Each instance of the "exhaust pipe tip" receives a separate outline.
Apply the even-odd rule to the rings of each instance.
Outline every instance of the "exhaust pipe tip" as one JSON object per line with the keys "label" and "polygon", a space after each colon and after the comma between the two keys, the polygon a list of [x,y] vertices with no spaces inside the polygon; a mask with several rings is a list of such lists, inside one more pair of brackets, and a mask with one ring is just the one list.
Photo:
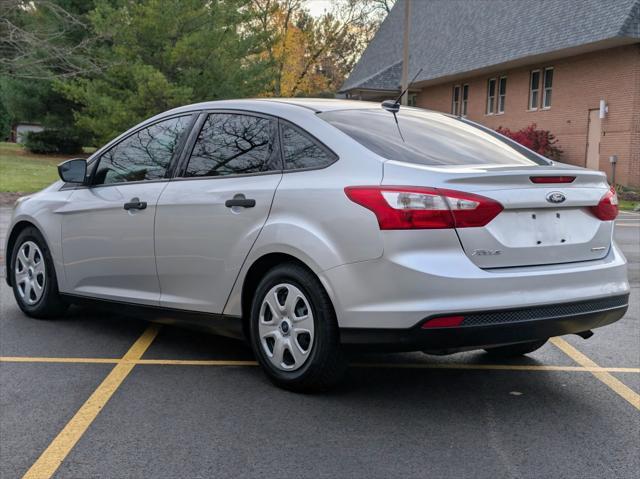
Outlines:
{"label": "exhaust pipe tip", "polygon": [[575,334],[577,335],[584,339],[588,339],[594,335],[593,331],[591,330],[586,330],[588,331],[579,332]]}

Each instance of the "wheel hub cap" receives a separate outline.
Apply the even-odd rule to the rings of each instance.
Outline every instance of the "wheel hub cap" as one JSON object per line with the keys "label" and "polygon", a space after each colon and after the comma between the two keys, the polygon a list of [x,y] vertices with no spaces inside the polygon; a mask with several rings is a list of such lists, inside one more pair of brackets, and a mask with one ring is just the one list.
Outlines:
{"label": "wheel hub cap", "polygon": [[285,319],[280,324],[280,329],[283,335],[288,336],[290,332],[291,328],[289,321]]}
{"label": "wheel hub cap", "polygon": [[46,274],[44,257],[39,247],[32,241],[26,241],[20,246],[16,258],[14,271],[16,288],[19,296],[27,305],[34,305],[43,297],[46,278]]}
{"label": "wheel hub cap", "polygon": [[262,349],[268,359],[277,369],[285,371],[293,371],[299,369],[307,360],[314,344],[314,319],[310,304],[303,292],[292,284],[284,283],[275,286],[268,291],[263,300],[260,310],[258,330]]}

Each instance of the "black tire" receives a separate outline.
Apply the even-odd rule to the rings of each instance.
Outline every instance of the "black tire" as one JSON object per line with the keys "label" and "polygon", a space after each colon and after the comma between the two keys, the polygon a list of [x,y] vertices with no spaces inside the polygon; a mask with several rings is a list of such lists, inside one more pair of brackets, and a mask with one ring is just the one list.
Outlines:
{"label": "black tire", "polygon": [[[294,263],[285,263],[268,271],[259,283],[254,294],[250,316],[250,340],[255,356],[270,380],[279,387],[296,392],[317,392],[329,390],[340,382],[346,370],[346,362],[341,349],[339,330],[334,309],[329,297],[317,277],[307,269]],[[259,334],[260,312],[267,293],[280,284],[289,284],[297,288],[304,294],[313,314],[314,336],[308,356],[300,368],[293,371],[284,371],[276,367],[268,357]]]}
{"label": "black tire", "polygon": [[[7,273],[11,275],[11,282],[15,298],[21,310],[29,316],[38,319],[51,319],[61,316],[68,309],[68,304],[60,297],[57,282],[54,266],[50,251],[41,233],[34,227],[27,227],[19,233],[11,252],[10,269]],[[17,258],[22,246],[28,242],[32,242],[37,246],[42,254],[42,260],[45,266],[43,276],[44,278],[41,297],[31,305],[21,294],[21,287],[18,283],[16,269]]]}
{"label": "black tire", "polygon": [[542,340],[508,345],[485,349],[486,353],[491,356],[497,358],[506,358],[522,356],[535,351],[542,347],[547,341],[547,339]]}

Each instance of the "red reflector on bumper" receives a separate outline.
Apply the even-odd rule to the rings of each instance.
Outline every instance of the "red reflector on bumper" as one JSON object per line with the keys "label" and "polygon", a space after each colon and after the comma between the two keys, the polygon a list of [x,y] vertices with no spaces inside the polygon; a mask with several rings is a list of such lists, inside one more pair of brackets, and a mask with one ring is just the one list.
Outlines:
{"label": "red reflector on bumper", "polygon": [[432,319],[427,321],[422,325],[422,329],[434,328],[441,327],[452,327],[459,326],[464,320],[464,316],[451,316],[447,317],[440,317]]}

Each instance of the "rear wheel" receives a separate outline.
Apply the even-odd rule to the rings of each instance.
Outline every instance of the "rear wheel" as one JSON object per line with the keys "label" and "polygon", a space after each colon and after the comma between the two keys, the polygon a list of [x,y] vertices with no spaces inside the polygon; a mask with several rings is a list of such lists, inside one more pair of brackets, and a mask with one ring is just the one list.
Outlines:
{"label": "rear wheel", "polygon": [[317,278],[310,271],[296,264],[284,264],[269,271],[259,283],[253,299],[250,321],[251,344],[257,359],[272,382],[286,389],[302,392],[327,390],[339,382],[346,368],[339,341],[339,332],[332,304],[326,292]]}
{"label": "rear wheel", "polygon": [[504,358],[515,357],[525,355],[535,351],[542,347],[547,341],[546,339],[542,340],[508,345],[485,349],[486,353],[493,357],[500,358]]}
{"label": "rear wheel", "polygon": [[42,235],[35,227],[28,227],[19,233],[11,253],[10,269],[11,281],[16,301],[23,312],[32,317],[40,319],[46,319],[56,317],[64,313],[68,306],[59,295],[56,276],[50,252]]}

